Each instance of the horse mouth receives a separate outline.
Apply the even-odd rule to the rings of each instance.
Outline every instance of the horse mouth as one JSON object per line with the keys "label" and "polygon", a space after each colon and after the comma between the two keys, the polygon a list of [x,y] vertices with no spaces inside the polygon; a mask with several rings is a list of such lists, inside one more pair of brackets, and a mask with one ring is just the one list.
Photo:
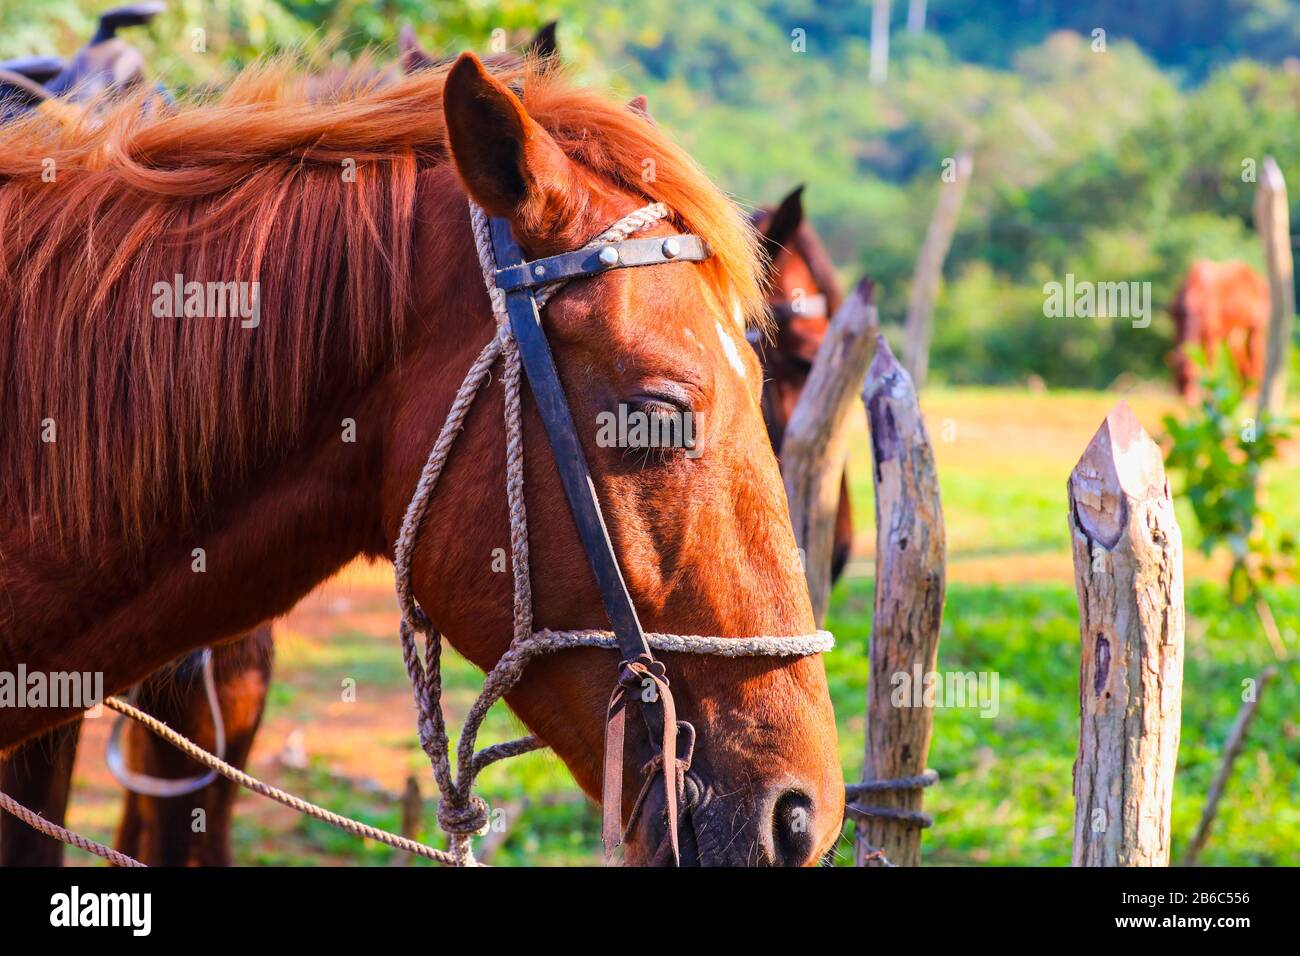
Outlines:
{"label": "horse mouth", "polygon": [[688,771],[678,824],[680,855],[675,858],[666,820],[662,793],[645,810],[625,861],[627,865],[658,867],[780,867],[824,864],[826,855],[833,852],[835,841],[822,848],[814,830],[777,827],[775,822],[795,817],[809,821],[814,815],[814,801],[794,786],[778,786],[754,793],[747,789],[722,795],[716,794],[703,779]]}

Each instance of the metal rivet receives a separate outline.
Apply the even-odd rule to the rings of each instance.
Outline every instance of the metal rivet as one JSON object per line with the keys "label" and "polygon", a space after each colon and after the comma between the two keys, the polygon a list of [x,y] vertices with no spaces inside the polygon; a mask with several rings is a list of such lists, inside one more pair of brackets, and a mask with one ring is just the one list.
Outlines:
{"label": "metal rivet", "polygon": [[662,252],[665,258],[672,259],[678,256],[681,251],[681,246],[677,237],[671,237],[664,240],[662,247]]}
{"label": "metal rivet", "polygon": [[540,265],[535,265],[533,271],[536,276],[540,276],[544,275],[545,271],[544,266]]}
{"label": "metal rivet", "polygon": [[607,267],[616,265],[619,261],[619,253],[617,249],[611,246],[607,246],[601,250],[598,256],[600,262]]}

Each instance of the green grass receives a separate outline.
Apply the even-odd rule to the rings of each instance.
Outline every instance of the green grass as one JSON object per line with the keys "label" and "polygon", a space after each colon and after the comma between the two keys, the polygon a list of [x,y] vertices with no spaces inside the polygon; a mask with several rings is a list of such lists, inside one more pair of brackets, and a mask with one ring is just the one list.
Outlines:
{"label": "green grass", "polygon": [[[1071,587],[1050,584],[1005,586],[950,585],[937,670],[998,673],[1000,694],[997,717],[983,718],[977,709],[936,709],[930,765],[940,772],[941,783],[927,791],[926,808],[936,816],[936,825],[923,836],[923,857],[928,864],[991,865],[1068,865],[1073,819],[1072,768],[1078,733],[1078,632],[1076,599]],[[1201,812],[1206,792],[1220,762],[1225,737],[1242,701],[1242,681],[1255,676],[1272,658],[1254,615],[1226,607],[1219,586],[1200,582],[1189,587],[1182,730],[1173,812],[1174,859],[1185,849]],[[1203,865],[1279,865],[1300,863],[1300,662],[1291,662],[1261,696],[1261,706],[1222,802]],[[857,779],[862,765],[865,688],[872,590],[870,581],[857,581],[838,592],[829,620],[840,646],[826,659],[832,695],[840,722],[841,752],[848,778]],[[1270,597],[1282,631],[1300,632],[1300,594],[1293,588]]]}

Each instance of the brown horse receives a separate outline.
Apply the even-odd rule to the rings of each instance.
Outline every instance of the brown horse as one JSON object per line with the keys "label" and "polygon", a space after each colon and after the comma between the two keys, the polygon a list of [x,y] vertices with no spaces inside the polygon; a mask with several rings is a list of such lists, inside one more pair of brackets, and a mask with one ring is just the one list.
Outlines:
{"label": "brown horse", "polygon": [[[237,787],[220,778],[184,796],[158,797],[127,791],[114,846],[149,865],[231,865],[230,823]],[[249,634],[213,648],[213,673],[226,740],[225,758],[236,767],[244,768],[264,709],[273,653],[270,625],[264,625]],[[0,761],[0,789],[55,823],[64,823],[81,724],[77,719],[18,745]],[[194,654],[181,658],[149,676],[138,688],[137,700],[144,709],[208,749],[215,748],[215,730]],[[133,721],[124,727],[123,753],[128,770],[164,780],[194,777],[204,769]],[[65,845],[36,831],[8,814],[0,814],[0,866],[60,866]]]}
{"label": "brown horse", "polygon": [[[570,250],[649,200],[666,202],[682,227],[703,235],[714,254],[707,262],[614,272],[566,287],[545,311],[556,358],[629,587],[648,630],[727,635],[808,633],[814,627],[777,469],[759,411],[760,366],[744,343],[743,316],[762,308],[751,235],[731,204],[652,123],[551,71],[515,70],[494,79],[469,55],[448,71],[429,70],[322,108],[309,108],[276,67],[241,74],[220,103],[142,116],[137,102],[122,104],[99,127],[70,129],[55,147],[31,119],[0,129],[0,398],[7,410],[0,474],[0,672],[100,671],[109,692],[137,682],[175,656],[281,613],[356,555],[387,556],[423,463],[464,373],[494,329],[468,225],[466,196],[507,221],[530,257]],[[667,656],[680,711],[700,732],[692,770],[707,791],[692,815],[700,861],[710,863],[814,864],[838,836],[844,798],[834,721],[820,660]],[[494,551],[508,542],[500,393],[493,389],[471,412],[426,519],[411,579],[421,605],[454,645],[483,668],[495,663],[512,637],[510,576],[492,573]],[[615,662],[608,652],[584,648],[536,660],[506,701],[594,796],[599,790],[605,705]],[[600,602],[551,458],[530,455],[525,489],[534,558],[533,598],[539,626],[600,627]],[[697,453],[632,460],[595,442],[599,413],[614,404],[669,400],[698,418]],[[174,275],[192,283],[257,283],[260,321],[162,317]],[[9,747],[77,716],[70,706],[13,709],[0,724],[0,747]],[[627,843],[627,862],[647,862],[663,839],[660,805],[641,815]],[[652,746],[641,734],[628,739],[623,807],[629,814]],[[541,421],[525,399],[524,445],[545,450]],[[58,182],[41,183],[42,159],[54,153]],[[657,158],[656,182],[640,180],[643,157]]]}
{"label": "brown horse", "polygon": [[1263,376],[1270,305],[1270,294],[1267,280],[1247,264],[1238,261],[1220,262],[1201,260],[1193,264],[1171,307],[1176,345],[1170,359],[1178,389],[1186,400],[1195,400],[1197,393],[1196,367],[1187,351],[1191,346],[1199,347],[1211,362],[1220,345],[1226,346],[1240,381],[1247,388],[1257,386]]}
{"label": "brown horse", "polygon": [[[770,341],[756,331],[749,338],[759,355],[764,370],[763,411],[771,444],[779,458],[786,428],[835,311],[844,299],[833,265],[818,235],[805,217],[802,202],[803,186],[798,186],[774,210],[760,209],[751,218],[760,235],[768,269],[769,304],[775,323],[775,335]],[[839,579],[852,553],[853,533],[847,471],[843,477],[837,510],[832,553],[832,581]]]}
{"label": "brown horse", "polygon": [[[116,847],[150,865],[230,865],[230,824],[236,789],[222,777],[185,797],[159,797],[127,789]],[[269,624],[214,650],[216,688],[229,735],[228,761],[242,770],[264,709],[273,657]],[[48,819],[63,824],[77,749],[77,731],[64,726],[22,745],[8,761],[0,761],[0,791],[24,795]],[[161,709],[150,713],[211,749],[213,734],[206,693],[201,680],[176,681],[174,676],[198,659],[197,653],[171,663],[140,685],[140,701],[158,701]],[[127,728],[125,752],[131,769],[164,779],[193,777],[199,770],[158,737],[133,724]],[[57,865],[62,862],[63,845],[6,816],[0,819],[0,865]],[[102,15],[96,36],[75,60],[83,74],[91,65],[106,61],[105,49],[121,51],[121,41],[113,40],[117,28],[144,24],[161,9],[161,4],[141,4],[111,10]],[[524,57],[558,58],[555,20],[544,25],[521,50],[487,58],[496,68],[521,66]],[[308,98],[314,102],[338,95],[357,79],[374,82],[358,69],[337,68],[308,78]],[[404,72],[450,65],[452,58],[436,60],[421,48],[411,28],[404,25],[398,43]],[[31,82],[40,73],[42,82],[68,72],[57,58],[35,58],[10,64]],[[190,814],[201,806],[208,824],[196,833]],[[399,73],[389,70],[375,74],[381,82],[391,82]],[[53,95],[38,89],[39,99],[29,104],[19,97],[22,106],[36,105]],[[0,68],[0,98],[4,98],[6,73]]]}
{"label": "brown horse", "polygon": [[[140,3],[103,12],[96,34],[68,64],[57,57],[34,57],[0,63],[0,122],[52,102],[59,94],[74,102],[88,102],[109,89],[118,95],[143,82],[142,59],[134,49],[115,36],[120,28],[145,25],[165,7],[160,3]],[[127,792],[118,831],[118,848],[153,865],[188,863],[218,865],[230,863],[229,822],[235,794],[233,785],[220,778],[188,797],[162,798]],[[214,650],[216,688],[227,735],[226,759],[242,769],[264,708],[272,650],[268,625]],[[79,719],[22,744],[0,762],[0,788],[57,823],[64,822],[80,731]],[[198,654],[176,660],[141,683],[139,699],[156,705],[155,716],[211,748],[214,741],[206,693],[188,665]],[[129,769],[159,777],[176,778],[195,775],[196,767],[151,733],[133,724],[125,729],[123,749]],[[0,814],[0,866],[61,864],[64,845],[40,834],[10,816]],[[204,826],[195,826],[194,809],[204,810]]]}

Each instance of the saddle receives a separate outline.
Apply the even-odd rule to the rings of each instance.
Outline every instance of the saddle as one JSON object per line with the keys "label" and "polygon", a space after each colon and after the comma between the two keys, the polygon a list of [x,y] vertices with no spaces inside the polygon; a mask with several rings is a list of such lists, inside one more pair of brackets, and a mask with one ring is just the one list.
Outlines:
{"label": "saddle", "polygon": [[138,50],[116,36],[118,30],[128,27],[146,25],[167,8],[160,0],[152,0],[113,8],[101,15],[95,35],[58,74],[44,84],[53,95],[65,97],[75,102],[85,102],[107,90],[129,90],[144,81],[144,60]]}

